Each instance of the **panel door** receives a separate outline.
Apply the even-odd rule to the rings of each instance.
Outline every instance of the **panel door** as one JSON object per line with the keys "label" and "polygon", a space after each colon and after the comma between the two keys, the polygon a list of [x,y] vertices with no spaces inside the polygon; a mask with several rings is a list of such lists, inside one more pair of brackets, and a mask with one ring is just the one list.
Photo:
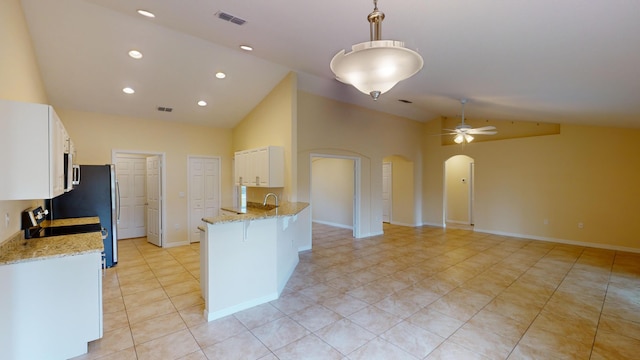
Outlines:
{"label": "panel door", "polygon": [[138,155],[118,155],[116,163],[116,172],[120,188],[120,204],[121,214],[118,226],[119,236],[119,240],[129,238],[142,237],[146,235],[146,162],[145,157]]}
{"label": "panel door", "polygon": [[392,173],[392,163],[385,162],[383,165],[383,192],[382,196],[383,204],[383,222],[389,223],[391,218],[391,195]]}

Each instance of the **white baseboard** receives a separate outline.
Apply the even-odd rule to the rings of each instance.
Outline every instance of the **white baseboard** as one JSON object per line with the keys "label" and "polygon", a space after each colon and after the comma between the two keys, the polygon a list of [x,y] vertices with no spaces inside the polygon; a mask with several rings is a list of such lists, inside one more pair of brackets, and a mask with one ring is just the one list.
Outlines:
{"label": "white baseboard", "polygon": [[180,241],[182,242],[177,242],[167,243],[163,244],[162,248],[170,248],[180,246],[188,245],[191,243],[188,241]]}
{"label": "white baseboard", "polygon": [[346,229],[353,230],[353,226],[352,226],[341,224],[330,222],[318,220],[314,220],[311,222],[315,223],[327,225],[335,227],[342,228]]}
{"label": "white baseboard", "polygon": [[403,222],[401,222],[391,221],[390,224],[394,225],[403,226],[412,227],[416,227],[420,225],[415,224],[401,223]]}
{"label": "white baseboard", "polygon": [[204,313],[204,317],[209,322],[221,318],[252,307],[263,304],[276,299],[279,297],[277,292],[272,294],[259,298],[248,301],[232,306],[212,312],[209,312],[205,307]]}
{"label": "white baseboard", "polygon": [[640,249],[614,245],[594,243],[563,239],[531,235],[498,231],[475,228],[474,231],[479,232],[492,234],[497,235],[521,238],[526,239],[559,243],[564,244],[580,246],[609,250],[630,252],[635,253],[640,253]]}

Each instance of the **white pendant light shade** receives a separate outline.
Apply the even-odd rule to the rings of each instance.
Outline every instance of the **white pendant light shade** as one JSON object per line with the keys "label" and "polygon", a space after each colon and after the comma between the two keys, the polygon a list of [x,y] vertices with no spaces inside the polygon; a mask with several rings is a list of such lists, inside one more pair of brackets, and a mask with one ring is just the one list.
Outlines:
{"label": "white pendant light shade", "polygon": [[351,52],[346,54],[344,49],[333,57],[330,66],[339,81],[352,85],[365,94],[369,94],[377,98],[374,93],[379,95],[388,91],[399,82],[416,74],[423,66],[423,58],[413,50],[405,48],[403,42],[388,40],[375,40],[354,45]]}
{"label": "white pendant light shade", "polygon": [[412,76],[423,68],[423,58],[415,51],[405,48],[403,41],[381,40],[381,25],[385,15],[377,9],[377,0],[374,0],[374,11],[367,16],[370,26],[370,41],[353,45],[350,54],[342,50],[333,57],[330,64],[331,69],[339,81],[352,85],[365,94],[370,94],[375,101],[380,95],[390,90],[399,82]]}

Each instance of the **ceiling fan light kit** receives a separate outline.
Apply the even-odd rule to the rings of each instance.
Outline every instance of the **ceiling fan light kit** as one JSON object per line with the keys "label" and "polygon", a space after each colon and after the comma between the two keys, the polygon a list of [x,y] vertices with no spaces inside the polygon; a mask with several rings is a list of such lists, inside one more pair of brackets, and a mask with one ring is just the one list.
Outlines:
{"label": "ceiling fan light kit", "polygon": [[385,16],[377,7],[377,0],[374,0],[374,11],[367,16],[370,26],[370,41],[353,45],[350,54],[341,49],[331,60],[330,67],[338,81],[351,85],[363,93],[371,95],[374,100],[378,99],[380,95],[390,90],[399,82],[412,76],[422,69],[424,63],[422,58],[417,52],[404,47],[404,42],[391,40],[381,40],[381,26]]}
{"label": "ceiling fan light kit", "polygon": [[455,129],[451,129],[449,134],[454,135],[454,142],[457,144],[468,143],[472,142],[475,138],[471,134],[478,135],[493,135],[497,134],[496,127],[494,126],[486,126],[478,128],[471,128],[473,127],[465,123],[464,106],[467,102],[467,99],[461,99],[460,102],[462,106],[461,122]]}

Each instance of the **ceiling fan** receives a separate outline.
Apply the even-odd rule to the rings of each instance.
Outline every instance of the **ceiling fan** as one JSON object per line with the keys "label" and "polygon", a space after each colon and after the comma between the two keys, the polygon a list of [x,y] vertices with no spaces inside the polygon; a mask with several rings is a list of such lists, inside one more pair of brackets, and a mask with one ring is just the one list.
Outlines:
{"label": "ceiling fan", "polygon": [[457,125],[455,129],[443,129],[448,132],[444,135],[455,135],[454,140],[455,143],[459,144],[464,142],[469,143],[475,138],[471,135],[493,135],[497,134],[496,127],[494,126],[486,126],[477,128],[473,128],[469,125],[465,123],[464,110],[464,106],[467,102],[467,99],[461,99],[460,101],[462,105],[462,118],[461,123]]}

